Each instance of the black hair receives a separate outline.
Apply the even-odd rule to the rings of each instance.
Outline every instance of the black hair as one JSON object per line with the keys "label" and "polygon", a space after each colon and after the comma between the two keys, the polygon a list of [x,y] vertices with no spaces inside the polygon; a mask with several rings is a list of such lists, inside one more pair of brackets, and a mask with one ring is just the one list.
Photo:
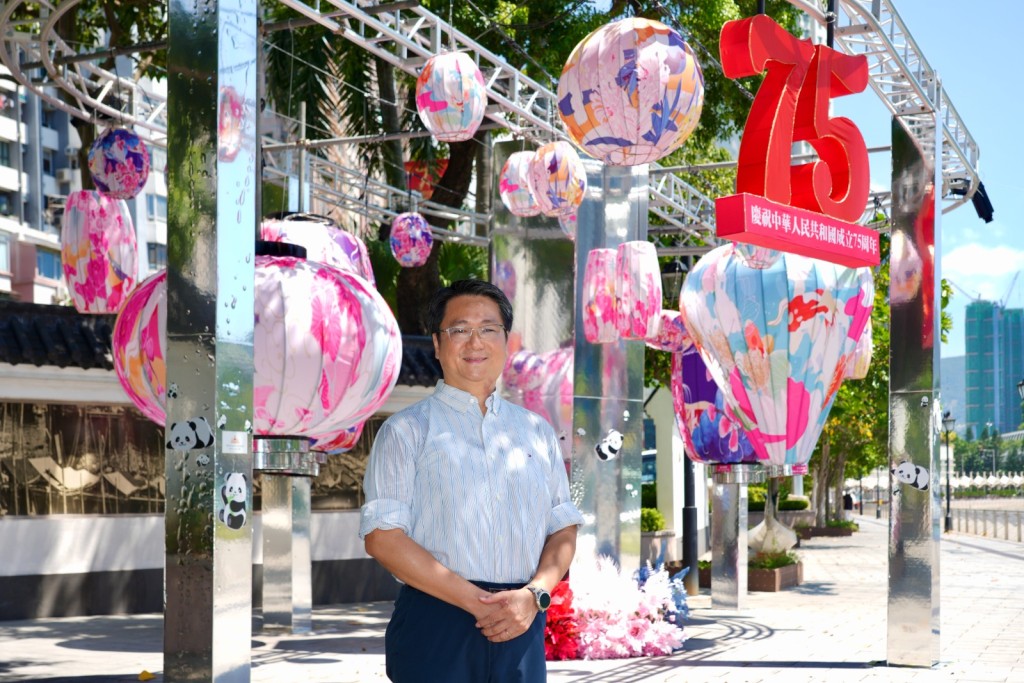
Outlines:
{"label": "black hair", "polygon": [[506,333],[511,330],[513,318],[513,312],[511,303],[503,291],[492,283],[476,279],[457,280],[450,285],[439,289],[433,296],[429,304],[427,315],[427,322],[428,330],[431,335],[439,333],[441,324],[444,318],[448,302],[458,296],[482,296],[492,299],[498,306]]}

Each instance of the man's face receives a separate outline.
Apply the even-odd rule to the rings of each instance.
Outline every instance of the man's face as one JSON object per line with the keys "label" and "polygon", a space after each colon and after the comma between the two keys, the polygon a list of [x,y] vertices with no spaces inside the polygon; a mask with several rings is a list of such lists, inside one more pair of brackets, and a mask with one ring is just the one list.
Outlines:
{"label": "man's face", "polygon": [[[492,392],[506,362],[506,345],[507,339],[498,305],[490,297],[474,295],[461,295],[451,299],[447,304],[440,331],[433,336],[435,354],[442,367],[446,384],[481,397]],[[454,327],[474,330],[465,341],[458,341],[454,335],[450,336],[446,330]],[[488,335],[479,333],[481,327],[498,328],[497,334]]]}

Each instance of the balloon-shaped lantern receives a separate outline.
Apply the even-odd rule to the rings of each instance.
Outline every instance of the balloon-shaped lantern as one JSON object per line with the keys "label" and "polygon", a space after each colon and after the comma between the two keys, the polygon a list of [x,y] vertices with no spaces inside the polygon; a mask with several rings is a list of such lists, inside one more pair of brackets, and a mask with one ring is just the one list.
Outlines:
{"label": "balloon-shaped lantern", "polygon": [[244,120],[244,102],[241,96],[233,86],[222,86],[220,93],[218,124],[218,160],[231,163],[237,156],[242,146],[242,128]]}
{"label": "balloon-shaped lantern", "polygon": [[656,332],[652,335],[648,335],[644,340],[647,346],[656,350],[669,352],[675,354],[684,352],[692,347],[693,340],[686,328],[681,312],[663,309],[660,314]]}
{"label": "balloon-shaped lantern", "polygon": [[481,72],[471,57],[464,52],[448,52],[429,58],[417,80],[415,95],[418,113],[424,125],[436,139],[446,142],[466,141],[472,138],[483,119],[487,102],[486,86]]}
{"label": "balloon-shaped lantern", "polygon": [[866,292],[857,270],[786,253],[766,268],[752,268],[731,243],[710,252],[696,264],[684,283],[680,304],[686,324],[714,379],[724,393],[725,404],[739,418],[759,456],[772,466],[792,466],[798,471],[806,467],[865,324],[869,323],[874,291]]}
{"label": "balloon-shaped lantern", "polygon": [[263,219],[260,228],[260,239],[266,241],[285,242],[301,246],[306,249],[308,259],[356,274],[374,285],[375,280],[367,249],[364,242],[358,237],[343,230],[329,217],[305,213],[273,214]]}
{"label": "balloon-shaped lantern", "polygon": [[573,380],[574,357],[572,347],[568,347],[540,353],[524,350],[517,351],[507,362],[503,376],[510,399],[543,417],[549,422],[558,434],[567,434],[571,429],[574,385]]}
{"label": "balloon-shaped lantern", "polygon": [[95,186],[101,193],[116,199],[129,199],[135,197],[145,186],[150,168],[150,157],[147,147],[140,137],[133,131],[120,128],[111,128],[102,133],[92,144],[88,153],[88,168]]}
{"label": "balloon-shaped lantern", "polygon": [[494,284],[500,288],[510,300],[514,300],[517,289],[517,275],[514,264],[509,260],[498,260],[495,266],[494,273]]}
{"label": "balloon-shaped lantern", "polygon": [[390,244],[392,253],[401,267],[416,267],[424,265],[427,261],[430,255],[433,243],[433,238],[430,226],[422,215],[410,212],[400,214],[393,219],[390,235]]}
{"label": "balloon-shaped lantern", "polygon": [[353,449],[358,442],[361,436],[365,422],[361,422],[353,426],[340,429],[332,434],[316,437],[314,437],[314,443],[310,446],[311,450],[317,451],[329,454],[338,454],[347,452]]}
{"label": "balloon-shaped lantern", "polygon": [[[401,346],[397,323],[386,303],[372,286],[358,276],[310,261],[288,257],[256,257],[254,352],[254,433],[260,436],[309,436],[329,434],[364,421],[381,407],[396,383],[401,361]],[[131,399],[145,415],[162,426],[165,422],[166,342],[166,272],[162,272],[148,279],[129,297],[114,327],[114,360],[119,380]]]}
{"label": "balloon-shaped lantern", "polygon": [[112,337],[112,348],[115,371],[122,386],[130,399],[146,417],[161,426],[165,424],[166,384],[166,319],[167,315],[166,274],[165,270],[152,275],[140,284],[127,298],[115,322]]}
{"label": "balloon-shaped lantern", "polygon": [[662,307],[662,286],[656,248],[653,244],[645,240],[623,242],[616,249],[616,322],[619,334],[624,339],[643,339],[657,333]]}
{"label": "balloon-shaped lantern", "polygon": [[609,343],[618,340],[616,297],[616,251],[611,249],[593,249],[588,254],[585,268],[582,294],[583,298],[583,322],[585,339],[591,343]]}
{"label": "balloon-shaped lantern", "polygon": [[63,270],[74,305],[79,312],[97,314],[116,313],[136,285],[138,274],[138,253],[135,233],[128,207],[124,201],[109,198],[97,192],[84,190],[70,193],[66,202],[61,235]]}
{"label": "balloon-shaped lantern", "polygon": [[525,349],[521,349],[509,355],[502,376],[503,382],[507,388],[522,391],[530,391],[538,388],[542,383],[544,379],[542,375],[544,364],[542,357],[534,352]]}
{"label": "balloon-shaped lantern", "polygon": [[499,192],[503,203],[512,214],[521,217],[529,217],[538,215],[541,209],[534,198],[529,185],[528,176],[530,164],[534,156],[534,152],[523,151],[511,154],[506,161],[502,169],[499,180]]}
{"label": "balloon-shaped lantern", "polygon": [[569,142],[557,141],[545,145],[538,149],[530,163],[529,172],[529,185],[534,198],[544,215],[553,217],[573,213],[583,200],[587,184],[585,168],[576,151]]}
{"label": "balloon-shaped lantern", "polygon": [[697,126],[703,105],[704,81],[701,69],[692,50],[676,31],[657,21],[634,17],[605,25],[590,34],[577,45],[563,68],[557,91],[559,114],[573,140],[590,155],[610,165],[636,165],[657,161],[682,145]]}
{"label": "balloon-shaped lantern", "polygon": [[695,462],[723,464],[749,464],[758,462],[758,457],[745,431],[730,409],[725,406],[724,397],[708,370],[697,349],[691,347],[687,352],[672,354],[671,387],[676,424],[684,440],[686,453]]}

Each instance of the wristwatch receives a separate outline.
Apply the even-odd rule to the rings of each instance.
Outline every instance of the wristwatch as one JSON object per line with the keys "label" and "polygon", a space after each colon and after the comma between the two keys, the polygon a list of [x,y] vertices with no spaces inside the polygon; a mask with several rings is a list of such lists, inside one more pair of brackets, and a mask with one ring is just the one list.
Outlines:
{"label": "wristwatch", "polygon": [[539,612],[545,612],[549,607],[551,603],[551,597],[549,591],[529,583],[526,587],[534,596],[537,608]]}

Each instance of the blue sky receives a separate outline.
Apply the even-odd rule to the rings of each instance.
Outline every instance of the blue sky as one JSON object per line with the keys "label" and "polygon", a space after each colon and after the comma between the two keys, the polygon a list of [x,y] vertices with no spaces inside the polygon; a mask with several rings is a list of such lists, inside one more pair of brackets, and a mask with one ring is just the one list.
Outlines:
{"label": "blue sky", "polygon": [[[897,11],[929,64],[938,72],[946,92],[980,149],[980,174],[995,210],[993,223],[984,224],[969,202],[942,217],[941,234],[941,273],[967,291],[990,300],[1002,301],[1009,294],[1007,306],[1024,308],[1024,273],[1019,277],[1011,293],[1009,287],[1015,272],[1024,268],[1024,232],[1020,223],[1024,212],[1024,185],[1021,168],[1024,163],[1024,134],[1021,89],[1019,85],[1019,53],[1024,23],[1024,4],[1010,0],[986,0],[968,3],[949,0],[893,0]],[[870,88],[864,93],[835,100],[835,114],[852,118],[860,128],[868,147],[890,145],[890,115]],[[964,309],[970,298],[956,290],[949,310],[955,324],[948,343],[941,348],[944,358],[964,354]],[[888,153],[871,154],[872,187],[888,187],[891,170]]]}

